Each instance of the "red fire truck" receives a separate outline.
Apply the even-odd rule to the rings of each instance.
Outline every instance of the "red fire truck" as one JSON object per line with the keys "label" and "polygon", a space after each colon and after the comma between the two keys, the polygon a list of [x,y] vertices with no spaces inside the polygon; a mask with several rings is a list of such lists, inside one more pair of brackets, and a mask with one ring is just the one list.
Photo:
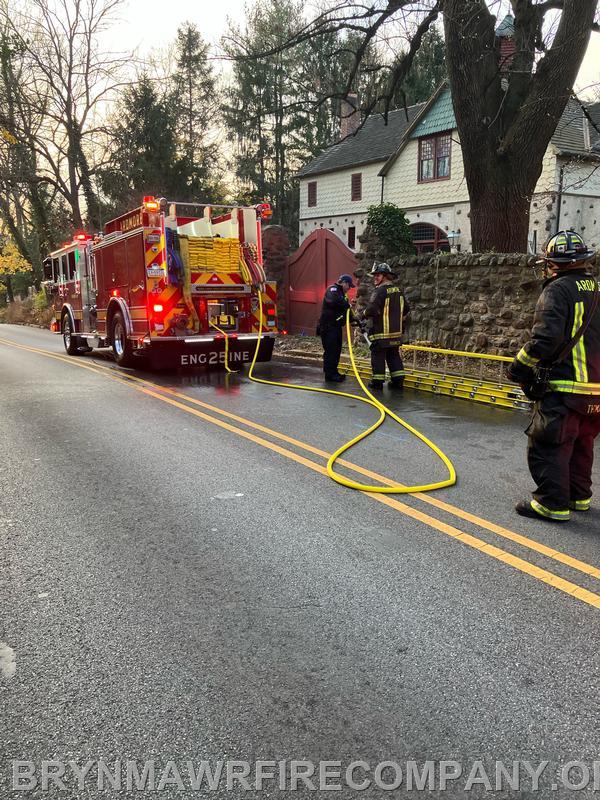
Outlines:
{"label": "red fire truck", "polygon": [[259,329],[259,292],[263,307],[262,332],[258,361],[270,361],[277,329],[276,284],[265,279],[262,260],[261,221],[271,217],[269,204],[247,207],[171,202],[147,196],[140,207],[107,223],[102,235],[75,234],[73,240],[54,252],[43,262],[46,288],[51,295],[55,314],[51,329],[62,334],[66,352],[73,356],[97,347],[111,347],[118,365],[134,365],[137,355],[150,355],[153,366],[224,365],[226,337],[229,362],[238,365],[251,361],[257,345]]}

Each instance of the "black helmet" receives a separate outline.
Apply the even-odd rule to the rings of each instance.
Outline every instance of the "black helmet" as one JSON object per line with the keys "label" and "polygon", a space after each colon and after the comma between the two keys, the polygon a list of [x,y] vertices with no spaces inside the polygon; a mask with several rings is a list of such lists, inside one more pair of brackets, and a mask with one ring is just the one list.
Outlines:
{"label": "black helmet", "polygon": [[580,235],[572,230],[561,230],[549,239],[544,249],[544,259],[551,262],[559,269],[566,269],[580,264],[588,260],[594,256],[594,251],[588,249]]}
{"label": "black helmet", "polygon": [[393,278],[394,274],[388,263],[379,263],[375,262],[371,270],[370,275],[383,274]]}
{"label": "black helmet", "polygon": [[354,284],[352,276],[349,274],[343,274],[338,278],[337,283],[341,284],[341,283],[345,282],[349,284],[349,288],[355,288],[355,284]]}

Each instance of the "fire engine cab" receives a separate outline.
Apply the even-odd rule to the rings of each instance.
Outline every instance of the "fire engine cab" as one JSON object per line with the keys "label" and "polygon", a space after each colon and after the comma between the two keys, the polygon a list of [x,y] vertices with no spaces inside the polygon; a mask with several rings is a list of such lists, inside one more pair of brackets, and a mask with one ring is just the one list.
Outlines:
{"label": "fire engine cab", "polygon": [[264,277],[260,223],[272,216],[268,203],[247,207],[172,202],[147,196],[140,207],[107,223],[102,235],[79,234],[44,260],[44,276],[55,314],[51,329],[62,335],[66,352],[73,356],[97,347],[111,347],[118,365],[133,365],[136,355],[150,354],[153,366],[224,365],[226,352],[234,366],[251,361],[257,345],[259,330],[259,293],[263,303],[262,332],[257,361],[270,361],[277,328],[276,285]]}

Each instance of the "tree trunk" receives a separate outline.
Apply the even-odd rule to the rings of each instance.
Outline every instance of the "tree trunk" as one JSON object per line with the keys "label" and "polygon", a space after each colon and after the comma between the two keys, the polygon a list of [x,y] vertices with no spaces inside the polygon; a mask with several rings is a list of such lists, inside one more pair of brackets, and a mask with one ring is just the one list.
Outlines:
{"label": "tree trunk", "polygon": [[485,0],[444,0],[443,5],[447,65],[471,208],[472,251],[526,252],[531,198],[542,170],[544,155],[566,105],[588,44],[597,0],[565,0],[552,46],[544,53],[533,73],[538,14],[545,4],[514,3],[517,52],[508,72],[504,74],[500,62],[500,49],[495,34],[496,19],[490,12]]}
{"label": "tree trunk", "polygon": [[477,253],[493,251],[510,253],[514,252],[521,253],[527,252],[530,212],[530,202],[531,194],[524,191],[522,187],[512,184],[507,184],[500,178],[491,176],[485,191],[471,194],[470,213],[472,251]]}
{"label": "tree trunk", "polygon": [[80,156],[80,148],[78,144],[78,137],[74,122],[71,120],[65,123],[68,135],[67,160],[68,184],[69,188],[68,201],[72,210],[73,225],[77,228],[83,227],[83,222],[80,205],[77,169]]}
{"label": "tree trunk", "polygon": [[98,198],[92,187],[92,180],[88,162],[81,144],[81,137],[79,137],[78,145],[79,155],[79,168],[81,179],[81,184],[86,202],[88,223],[92,230],[97,231],[101,229],[100,212]]}
{"label": "tree trunk", "polygon": [[4,222],[16,244],[20,254],[26,261],[31,261],[31,257],[27,243],[13,216],[8,200],[0,192],[0,217]]}
{"label": "tree trunk", "polygon": [[6,287],[6,296],[7,302],[11,303],[14,302],[14,295],[12,285],[12,280],[11,275],[2,275],[3,281]]}

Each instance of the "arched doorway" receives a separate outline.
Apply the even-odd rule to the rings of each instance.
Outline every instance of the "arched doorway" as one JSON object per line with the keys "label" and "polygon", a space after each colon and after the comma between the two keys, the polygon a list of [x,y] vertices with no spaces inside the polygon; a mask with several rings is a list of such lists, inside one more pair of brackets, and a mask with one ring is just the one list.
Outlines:
{"label": "arched doorway", "polygon": [[438,250],[444,252],[450,252],[450,245],[445,231],[433,225],[426,223],[417,223],[410,226],[412,231],[413,241],[417,254],[434,252]]}

